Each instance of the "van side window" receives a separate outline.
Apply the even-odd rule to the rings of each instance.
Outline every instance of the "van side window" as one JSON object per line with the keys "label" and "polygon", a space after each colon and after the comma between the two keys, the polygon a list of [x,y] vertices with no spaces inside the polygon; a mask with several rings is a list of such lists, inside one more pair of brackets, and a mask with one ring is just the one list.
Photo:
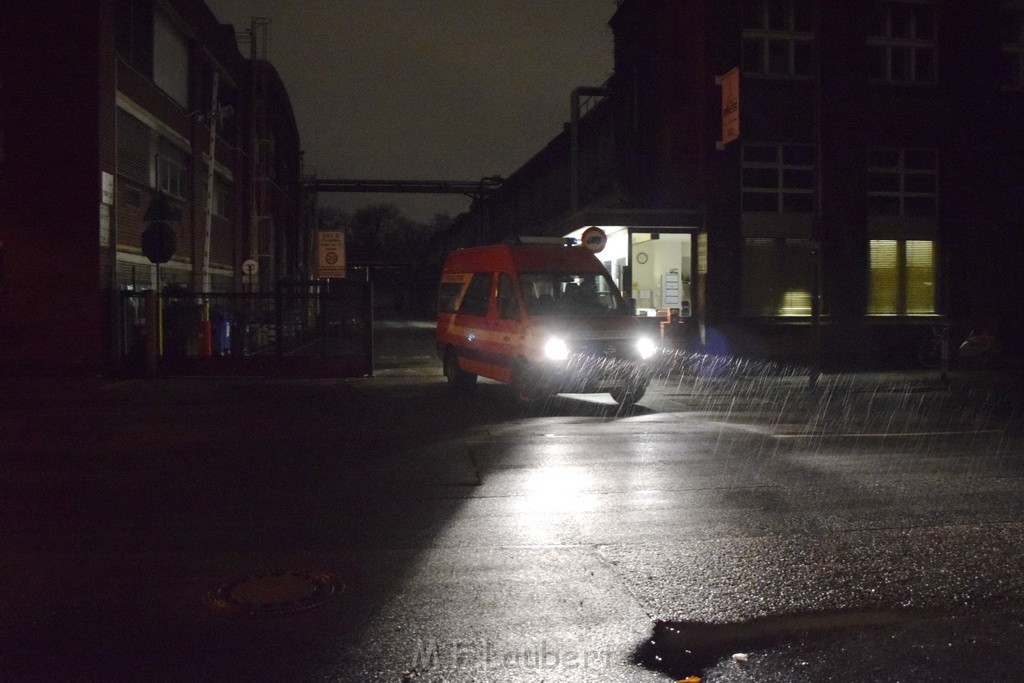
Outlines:
{"label": "van side window", "polygon": [[465,285],[465,282],[453,282],[442,282],[439,288],[438,307],[439,312],[444,313],[455,313],[459,295]]}
{"label": "van side window", "polygon": [[471,280],[464,295],[458,313],[482,317],[487,315],[488,301],[491,291],[493,278],[491,273],[475,273]]}
{"label": "van side window", "polygon": [[506,273],[501,273],[499,280],[497,297],[500,317],[507,320],[519,320],[520,316],[519,308],[515,293],[513,280],[510,275]]}

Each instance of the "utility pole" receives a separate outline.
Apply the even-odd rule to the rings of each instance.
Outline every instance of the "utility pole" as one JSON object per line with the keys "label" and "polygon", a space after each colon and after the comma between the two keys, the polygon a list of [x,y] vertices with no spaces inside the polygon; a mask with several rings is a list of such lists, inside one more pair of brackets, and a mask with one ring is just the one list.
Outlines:
{"label": "utility pole", "polygon": [[[822,371],[823,351],[823,334],[821,324],[823,297],[823,213],[824,194],[823,165],[824,161],[823,144],[823,89],[824,81],[822,77],[822,48],[820,39],[816,41],[814,73],[815,73],[813,118],[815,155],[814,238],[812,244],[813,274],[811,308],[811,321],[813,337],[813,357],[808,376],[808,387],[812,389],[816,387]],[[822,22],[821,15],[822,9],[818,7],[818,13],[815,21],[817,37],[821,35],[820,29]]]}

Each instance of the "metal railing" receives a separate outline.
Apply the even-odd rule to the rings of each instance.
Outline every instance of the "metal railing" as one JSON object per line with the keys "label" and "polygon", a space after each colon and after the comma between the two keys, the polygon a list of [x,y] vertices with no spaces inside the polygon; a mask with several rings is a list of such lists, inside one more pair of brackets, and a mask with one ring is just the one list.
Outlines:
{"label": "metal railing", "polygon": [[165,291],[161,293],[128,291],[121,293],[121,351],[127,371],[132,374],[255,374],[333,376],[360,376],[372,374],[373,339],[372,326],[372,292],[369,283],[338,280],[328,283],[302,282],[279,285],[275,292],[239,293]]}

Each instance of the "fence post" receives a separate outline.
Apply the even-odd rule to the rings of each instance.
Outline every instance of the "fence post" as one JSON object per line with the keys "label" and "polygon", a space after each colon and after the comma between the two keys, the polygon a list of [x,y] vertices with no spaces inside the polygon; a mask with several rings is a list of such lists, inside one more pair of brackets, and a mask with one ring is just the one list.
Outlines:
{"label": "fence post", "polygon": [[374,329],[373,283],[369,281],[365,282],[364,307],[364,322],[365,320],[364,344],[365,358],[368,364],[369,370],[369,376],[374,376]]}
{"label": "fence post", "polygon": [[284,354],[283,339],[284,316],[283,303],[284,289],[282,281],[278,280],[275,285],[275,337],[276,355],[282,358]]}

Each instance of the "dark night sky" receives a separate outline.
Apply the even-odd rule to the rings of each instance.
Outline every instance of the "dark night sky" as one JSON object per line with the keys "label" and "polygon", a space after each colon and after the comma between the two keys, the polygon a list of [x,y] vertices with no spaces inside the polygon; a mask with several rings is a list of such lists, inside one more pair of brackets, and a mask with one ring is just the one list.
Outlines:
{"label": "dark night sky", "polygon": [[[268,56],[281,75],[292,101],[307,162],[322,177],[405,179],[474,180],[491,175],[508,176],[558,134],[569,117],[569,96],[574,87],[601,85],[612,73],[612,36],[607,24],[616,8],[615,0],[206,0],[220,22],[233,24],[241,35],[254,15],[271,19]],[[460,196],[378,195],[324,195],[320,202],[351,210],[370,203],[393,202],[411,218],[428,222],[435,212],[455,214],[468,209],[469,200]]]}

